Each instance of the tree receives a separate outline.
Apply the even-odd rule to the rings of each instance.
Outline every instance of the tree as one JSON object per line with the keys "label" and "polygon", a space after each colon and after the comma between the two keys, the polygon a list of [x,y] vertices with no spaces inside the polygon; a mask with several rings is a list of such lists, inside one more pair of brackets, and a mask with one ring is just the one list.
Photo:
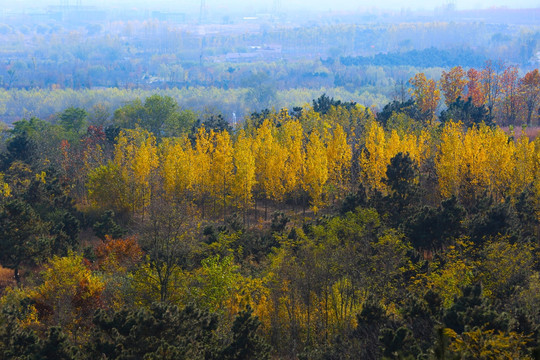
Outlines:
{"label": "tree", "polygon": [[465,219],[466,211],[458,202],[455,196],[445,200],[436,208],[425,206],[410,217],[403,223],[403,230],[405,234],[410,240],[415,249],[435,251],[447,247],[452,241],[460,236],[464,232],[463,222]]}
{"label": "tree", "polygon": [[207,131],[202,127],[197,131],[193,156],[193,162],[198,165],[194,169],[194,189],[195,195],[200,201],[202,209],[202,216],[205,217],[205,206],[207,197],[211,195],[211,185],[212,155],[214,148],[214,138],[215,134],[213,130]]}
{"label": "tree", "polygon": [[147,97],[143,104],[141,100],[137,99],[116,110],[114,113],[113,123],[123,128],[132,129],[138,126],[153,133],[153,135],[159,139],[164,136],[178,136],[190,130],[195,120],[195,114],[190,111],[180,111],[179,107],[176,101],[169,96],[164,96],[157,94]]}
{"label": "tree", "polygon": [[195,177],[198,172],[198,167],[208,166],[205,164],[195,164],[194,159],[195,153],[189,140],[186,136],[179,139],[174,139],[164,138],[160,145],[160,172],[163,190],[165,191],[165,195],[177,201],[184,200],[187,202],[193,200],[193,191],[195,188]]}
{"label": "tree", "polygon": [[71,254],[65,257],[54,256],[45,266],[45,270],[41,275],[44,282],[36,288],[34,297],[40,320],[46,323],[60,326],[75,338],[79,335],[84,335],[79,333],[82,327],[90,326],[90,317],[96,310],[102,306],[102,295],[105,285],[100,276],[95,274],[85,266],[82,256]]}
{"label": "tree", "polygon": [[176,306],[162,303],[153,303],[149,309],[125,309],[108,312],[102,309],[96,313],[93,320],[97,330],[92,334],[92,339],[85,350],[94,358],[123,359],[213,359],[220,350],[215,348],[217,341],[216,331],[218,326],[218,319],[216,315],[190,306],[181,309]]}
{"label": "tree", "polygon": [[281,127],[278,136],[282,136],[280,142],[286,152],[283,156],[286,156],[284,174],[284,192],[291,195],[297,194],[301,187],[302,178],[304,171],[305,156],[304,151],[304,132],[302,126],[299,121],[290,119],[285,121]]}
{"label": "tree", "polygon": [[465,79],[465,72],[461,66],[457,66],[452,68],[449,72],[443,71],[442,72],[440,83],[443,94],[445,98],[445,102],[447,106],[448,106],[462,96],[467,82]]}
{"label": "tree", "polygon": [[182,268],[188,264],[189,256],[193,246],[192,233],[188,230],[191,228],[188,219],[187,209],[164,199],[156,200],[150,205],[148,221],[142,226],[139,240],[141,248],[147,256],[146,264],[148,269],[140,269],[137,281],[150,288],[151,296],[158,296],[160,302],[168,302],[176,291],[175,287],[178,283]]}
{"label": "tree", "polygon": [[114,219],[115,214],[113,210],[106,210],[101,216],[99,220],[95,222],[92,228],[96,236],[100,238],[101,240],[105,240],[106,236],[108,235],[114,239],[122,238],[121,237],[126,234],[126,230],[116,223]]}
{"label": "tree", "polygon": [[383,181],[386,177],[387,166],[389,165],[392,158],[400,152],[405,153],[414,161],[417,166],[420,166],[426,158],[428,153],[428,148],[426,144],[429,136],[423,131],[418,135],[406,133],[400,136],[396,130],[392,130],[390,134],[386,134],[383,129],[377,122],[373,121],[368,128],[365,137],[365,146],[359,157],[360,172],[360,180],[365,183],[368,192],[384,192],[388,190],[387,185]]}
{"label": "tree", "polygon": [[41,339],[32,328],[22,326],[11,316],[0,330],[0,357],[4,359],[11,359],[16,358],[20,359],[67,360],[74,360],[79,359],[76,348],[71,345],[68,338],[61,328],[54,326],[49,328]]}
{"label": "tree", "polygon": [[36,155],[36,150],[35,145],[30,136],[26,132],[22,132],[9,139],[7,143],[7,153],[1,154],[0,161],[1,159],[0,168],[1,169],[7,170],[14,162],[18,161],[23,162],[27,164],[32,165]]}
{"label": "tree", "polygon": [[419,73],[409,80],[412,87],[410,91],[418,106],[426,118],[425,121],[434,121],[435,113],[439,104],[440,96],[440,90],[438,89],[437,82],[431,79],[427,79],[424,73]]}
{"label": "tree", "polygon": [[152,181],[159,163],[155,136],[148,132],[139,128],[132,130],[128,129],[121,132],[119,136],[115,147],[114,164],[118,170],[121,182],[127,186],[127,194],[132,212],[135,214],[137,210],[142,210],[142,218],[144,222],[145,209],[150,203],[154,187]]}
{"label": "tree", "polygon": [[135,237],[119,238],[113,238],[107,235],[102,243],[97,246],[95,250],[96,262],[99,269],[110,273],[115,272],[125,273],[125,272],[134,268],[141,260],[143,256],[143,253]]}
{"label": "tree", "polygon": [[306,147],[306,152],[305,169],[303,181],[303,186],[305,190],[309,195],[311,199],[314,212],[317,213],[319,208],[323,205],[323,200],[322,198],[325,185],[328,179],[328,164],[327,151],[321,138],[317,131],[313,131],[310,135]]}
{"label": "tree", "polygon": [[538,107],[540,100],[540,74],[537,68],[535,70],[528,72],[523,78],[519,80],[519,91],[522,98],[526,106],[526,123],[529,127],[532,125],[533,115]]}
{"label": "tree", "polygon": [[[257,185],[260,191],[264,196],[266,200],[274,200],[279,201],[283,198],[285,191],[283,180],[283,175],[285,171],[285,150],[279,143],[275,135],[276,130],[274,125],[269,120],[265,120],[262,125],[258,128],[254,146],[255,150],[256,164],[256,175]],[[265,210],[265,218],[268,216]],[[267,203],[264,208],[267,209]]]}
{"label": "tree", "polygon": [[365,146],[359,158],[360,167],[362,171],[360,180],[364,183],[369,191],[379,191],[383,189],[382,179],[385,173],[388,160],[386,152],[386,137],[383,128],[375,122],[372,122],[368,129]]}
{"label": "tree", "polygon": [[14,270],[14,279],[20,284],[20,277],[19,270],[22,265],[31,264],[42,258],[46,257],[50,250],[49,243],[50,239],[47,236],[47,224],[43,223],[39,217],[31,207],[26,203],[18,199],[14,199],[6,202],[0,209],[0,265]]}
{"label": "tree", "polygon": [[407,101],[401,102],[395,100],[385,105],[381,111],[377,113],[377,120],[386,127],[389,119],[393,116],[394,113],[402,113],[416,120],[421,120],[422,117],[420,109],[418,108],[418,104],[412,99],[408,99]]}
{"label": "tree", "polygon": [[458,336],[455,336],[454,341],[450,346],[450,350],[461,359],[470,360],[507,359],[526,359],[530,358],[523,349],[529,341],[528,337],[514,331],[506,332],[496,332],[493,330],[484,330],[480,328],[474,328],[469,331],[467,331]]}
{"label": "tree", "polygon": [[213,150],[211,162],[212,165],[210,173],[210,179],[212,188],[211,193],[214,198],[214,205],[217,199],[222,200],[223,214],[223,219],[225,219],[225,214],[227,202],[227,199],[230,195],[233,178],[234,163],[233,162],[233,145],[229,134],[226,130],[218,133],[216,132],[213,140],[215,144]]}
{"label": "tree", "polygon": [[[163,134],[163,129],[166,123],[171,130],[178,126],[177,122],[179,121],[178,105],[174,99],[168,96],[163,96],[155,94],[147,98],[144,103],[144,117],[141,122],[140,126],[145,129],[149,130],[154,136],[161,137]],[[185,124],[185,129],[188,129],[189,124]]]}
{"label": "tree", "polygon": [[[514,187],[512,183],[518,180],[527,178],[522,174],[518,177],[514,177],[515,165],[521,163],[520,167],[523,171],[522,162],[515,162],[516,145],[501,128],[491,128],[484,124],[477,127],[469,128],[465,133],[461,128],[461,124],[451,123],[446,124],[441,137],[442,142],[439,146],[439,154],[436,161],[436,167],[439,178],[439,187],[444,198],[455,194],[461,201],[472,200],[487,190],[488,195],[500,200],[511,193]],[[523,183],[522,187],[528,185]]]}
{"label": "tree", "polygon": [[343,129],[339,124],[333,130],[331,135],[326,144],[328,167],[328,184],[332,187],[331,192],[339,196],[343,194],[349,183],[352,158],[352,150],[347,141],[347,136]]}
{"label": "tree", "polygon": [[494,108],[499,99],[501,89],[500,76],[500,68],[504,66],[502,64],[494,65],[492,61],[490,60],[486,62],[486,63],[484,68],[481,73],[481,77],[482,91],[485,97],[490,117],[494,116]]}
{"label": "tree", "polygon": [[493,125],[492,120],[489,115],[488,109],[483,104],[479,106],[474,105],[474,102],[470,96],[467,101],[463,101],[459,96],[455,101],[448,105],[448,109],[441,111],[439,119],[443,124],[452,121],[461,121],[465,126],[470,127],[477,126],[483,123],[489,126]]}
{"label": "tree", "polygon": [[247,359],[245,360],[254,359],[268,359],[270,354],[270,347],[261,336],[257,334],[257,330],[261,324],[257,317],[252,315],[252,309],[249,307],[237,314],[232,327],[232,342],[223,350],[221,355],[223,359]]}
{"label": "tree", "polygon": [[485,104],[485,95],[481,81],[482,81],[482,73],[475,69],[472,68],[467,71],[467,76],[468,80],[467,85],[467,98],[470,98],[472,102],[476,107],[481,106]]}
{"label": "tree", "polygon": [[507,66],[500,77],[501,97],[502,114],[501,125],[515,125],[522,108],[520,103],[521,99],[518,92],[518,68],[514,66]]}
{"label": "tree", "polygon": [[63,126],[66,131],[76,133],[74,134],[79,134],[86,129],[86,119],[88,118],[88,114],[85,110],[80,108],[70,107],[62,112],[59,116],[59,123]]}
{"label": "tree", "polygon": [[386,176],[382,181],[389,187],[389,195],[382,200],[388,202],[387,207],[394,224],[399,224],[406,218],[417,203],[419,199],[419,186],[417,185],[418,169],[416,164],[407,153],[400,152],[392,157],[387,167]]}
{"label": "tree", "polygon": [[218,132],[226,131],[232,134],[232,128],[230,124],[224,119],[223,115],[219,114],[206,114],[205,117],[197,119],[197,120],[193,125],[191,132],[191,134],[196,134],[199,129],[203,128],[207,131],[211,131]]}
{"label": "tree", "polygon": [[253,139],[246,136],[244,130],[240,130],[238,137],[234,145],[234,163],[235,167],[234,184],[232,191],[236,198],[240,200],[239,206],[243,211],[243,216],[244,224],[246,221],[246,211],[251,206],[252,200],[252,190],[255,185],[256,167],[255,160],[255,156],[253,152]]}
{"label": "tree", "polygon": [[99,209],[113,209],[118,213],[126,213],[132,210],[133,206],[128,186],[125,182],[119,168],[115,163],[111,161],[105,165],[102,165],[89,171],[86,186],[90,203]]}
{"label": "tree", "polygon": [[343,102],[340,100],[334,100],[334,98],[329,98],[326,94],[322,94],[317,100],[313,100],[313,107],[314,111],[320,113],[321,115],[325,115],[330,111],[331,107],[337,107],[342,106],[349,109],[355,106],[357,104],[354,102]]}
{"label": "tree", "polygon": [[4,181],[4,174],[0,172],[0,200],[1,200],[10,196],[11,194],[11,190],[9,184]]}

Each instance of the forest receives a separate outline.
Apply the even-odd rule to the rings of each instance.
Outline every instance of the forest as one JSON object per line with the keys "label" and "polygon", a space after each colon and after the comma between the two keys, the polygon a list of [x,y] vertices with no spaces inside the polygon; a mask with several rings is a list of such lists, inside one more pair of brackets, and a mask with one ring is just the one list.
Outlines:
{"label": "forest", "polygon": [[14,121],[35,116],[45,120],[71,106],[80,107],[90,111],[94,105],[101,104],[112,112],[125,103],[157,93],[175,98],[180,105],[196,111],[217,110],[231,123],[235,117],[242,119],[254,111],[303,105],[325,93],[337,99],[356,102],[380,110],[395,97],[395,89],[419,72],[425,73],[428,78],[439,80],[442,71],[457,66],[480,69],[488,59],[517,67],[520,77],[539,66],[540,29],[534,16],[532,24],[528,19],[535,10],[506,12],[490,10],[473,13],[444,10],[444,14],[433,15],[368,13],[364,14],[330,14],[314,18],[306,13],[306,20],[293,15],[275,14],[267,18],[254,16],[252,21],[233,15],[216,18],[211,14],[196,21],[192,19],[167,20],[166,13],[158,13],[151,17],[122,17],[118,15],[97,19],[91,9],[73,7],[58,13],[56,7],[43,14],[25,14],[0,17],[0,121],[10,124]]}
{"label": "forest", "polygon": [[0,10],[0,348],[0,360],[167,359],[286,359],[297,360],[386,359],[540,359],[540,29],[537,9],[459,10],[451,0],[432,12],[375,10],[291,11],[278,0],[263,8],[215,9],[204,1],[170,10],[146,10],[141,6],[99,8],[65,0],[17,8],[15,1]]}
{"label": "forest", "polygon": [[[308,101],[277,108],[270,98],[267,106],[231,123],[219,112],[195,110],[167,93],[143,93],[110,109],[96,102],[91,109],[57,102],[54,115],[44,119],[35,116],[20,119],[1,131],[0,145],[0,359],[540,359],[540,138],[539,134],[540,76],[537,68],[522,75],[515,66],[489,61],[479,67],[442,69],[439,81],[418,71],[396,88],[395,98],[376,109],[353,101],[343,101],[323,93]],[[31,90],[9,90],[2,94],[9,96]]]}

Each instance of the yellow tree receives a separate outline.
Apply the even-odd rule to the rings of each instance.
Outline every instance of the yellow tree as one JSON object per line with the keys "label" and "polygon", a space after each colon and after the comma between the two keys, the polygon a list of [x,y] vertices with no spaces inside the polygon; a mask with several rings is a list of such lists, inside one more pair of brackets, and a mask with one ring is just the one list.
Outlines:
{"label": "yellow tree", "polygon": [[90,202],[93,206],[104,209],[113,209],[117,212],[127,212],[133,209],[133,203],[131,193],[126,180],[122,175],[119,167],[114,162],[110,161],[106,165],[102,165],[89,171],[86,186]]}
{"label": "yellow tree", "polygon": [[319,135],[318,131],[313,131],[310,135],[306,147],[306,155],[304,176],[303,185],[304,189],[311,198],[313,211],[317,213],[319,208],[323,205],[322,197],[325,184],[328,179],[328,165],[327,152],[323,142]]}
{"label": "yellow tree", "polygon": [[159,164],[155,137],[147,131],[137,128],[122,131],[119,136],[115,148],[114,163],[119,170],[122,181],[128,185],[131,206],[133,213],[141,208],[144,221],[145,206],[148,206],[152,195],[152,185],[151,181],[155,171]]}
{"label": "yellow tree", "polygon": [[540,220],[540,137],[537,137],[534,141],[534,164],[532,169],[533,173],[534,183],[533,183],[536,195],[536,201],[537,215]]}
{"label": "yellow tree", "polygon": [[[285,170],[285,152],[283,148],[279,143],[275,135],[276,131],[275,127],[269,120],[265,120],[257,131],[257,136],[255,140],[256,174],[256,178],[259,190],[264,196],[266,200],[282,201],[285,191],[283,177]],[[265,202],[265,219],[267,216],[267,205]]]}
{"label": "yellow tree", "polygon": [[386,175],[387,167],[390,163],[391,159],[400,152],[404,153],[408,153],[411,159],[415,161],[417,165],[421,165],[428,155],[428,136],[424,131],[418,136],[414,134],[405,134],[401,138],[397,131],[393,130],[389,135],[385,134],[384,130],[380,124],[374,121],[368,127],[366,135],[365,146],[359,157],[360,171],[360,181],[364,183],[369,191],[373,192],[378,191],[384,192],[388,189],[383,180],[387,178]]}
{"label": "yellow tree", "polygon": [[[486,190],[496,199],[501,199],[505,196],[511,194],[516,175],[516,146],[500,128],[493,129],[485,125],[475,128],[471,128],[464,132],[461,128],[461,124],[449,123],[444,128],[436,164],[441,194],[444,198],[452,195],[472,196],[480,194]],[[528,177],[521,173],[519,177],[524,180]],[[521,161],[527,161],[520,154]]]}
{"label": "yellow tree", "polygon": [[282,125],[280,128],[281,143],[286,154],[284,174],[284,193],[293,194],[298,191],[301,187],[304,163],[304,155],[303,144],[304,134],[302,126],[298,120],[290,120]]}
{"label": "yellow tree", "polygon": [[441,78],[440,82],[442,91],[445,98],[445,104],[448,106],[456,100],[457,98],[462,96],[467,82],[465,78],[466,73],[461,66],[457,66],[452,68],[449,72],[442,71]]}
{"label": "yellow tree", "polygon": [[441,138],[441,142],[438,148],[438,155],[436,161],[436,169],[439,181],[439,187],[442,196],[446,198],[454,195],[458,196],[460,188],[462,155],[463,149],[463,134],[460,123],[449,122],[445,126]]}
{"label": "yellow tree", "polygon": [[194,166],[194,151],[188,138],[178,139],[169,139],[165,138],[160,147],[160,168],[165,194],[171,198],[182,199],[187,199],[190,191],[192,191],[194,182]]}
{"label": "yellow tree", "polygon": [[349,180],[352,157],[352,150],[347,141],[347,135],[339,123],[333,130],[333,131],[327,142],[328,175],[328,183],[333,190],[331,190],[339,195],[345,191]]}
{"label": "yellow tree", "polygon": [[375,191],[380,191],[383,187],[382,178],[385,176],[386,168],[388,161],[386,153],[386,139],[384,129],[376,122],[373,120],[367,130],[366,136],[365,147],[362,151],[359,158],[359,162],[361,170],[361,176],[360,181],[366,185],[366,188]]}
{"label": "yellow tree", "polygon": [[412,85],[411,94],[414,98],[420,109],[427,117],[427,121],[433,121],[435,117],[435,113],[437,109],[440,99],[440,91],[438,88],[437,83],[432,79],[427,79],[424,73],[418,73],[408,81]]}
{"label": "yellow tree", "polygon": [[11,193],[11,188],[10,190],[9,184],[4,181],[4,174],[2,173],[0,173],[0,198],[3,197],[9,197]]}
{"label": "yellow tree", "polygon": [[59,325],[74,337],[85,335],[82,327],[91,325],[91,318],[94,312],[102,306],[102,296],[105,285],[101,277],[91,272],[84,264],[83,258],[79,255],[70,254],[66,257],[53,257],[46,266],[41,275],[44,281],[34,292],[33,297],[38,309],[51,309],[40,314],[40,321],[54,325]]}
{"label": "yellow tree", "polygon": [[203,218],[205,215],[205,206],[207,198],[211,192],[211,181],[210,183],[212,164],[212,153],[214,149],[214,141],[213,143],[214,134],[213,130],[207,132],[204,127],[201,127],[196,135],[195,146],[193,156],[194,171],[193,174],[195,195],[198,199],[201,205]]}
{"label": "yellow tree", "polygon": [[305,132],[308,133],[316,129],[322,132],[324,128],[324,123],[321,118],[320,114],[314,110],[312,106],[308,105],[304,107],[300,120]]}
{"label": "yellow tree", "polygon": [[483,124],[477,129],[473,129],[469,130],[466,136],[466,142],[468,137],[469,133],[476,135],[479,139],[480,144],[486,149],[486,155],[487,161],[486,163],[485,176],[488,188],[494,198],[501,200],[510,193],[511,187],[514,181],[513,176],[515,165],[514,152],[515,154],[515,144],[501,128],[492,128]]}
{"label": "yellow tree", "polygon": [[234,151],[231,139],[228,131],[222,131],[214,134],[214,145],[211,163],[212,165],[210,173],[211,191],[215,204],[218,198],[222,200],[223,212],[223,218],[225,215],[227,197],[230,196],[230,192],[233,180],[233,173],[234,169],[233,156]]}
{"label": "yellow tree", "polygon": [[450,336],[453,340],[449,347],[450,351],[459,356],[459,358],[466,359],[486,360],[491,359],[511,360],[514,359],[533,359],[524,350],[530,339],[529,337],[517,332],[496,332],[492,329],[487,329],[484,327],[476,327],[458,335],[452,329],[444,329]]}
{"label": "yellow tree", "polygon": [[239,134],[234,146],[234,164],[235,168],[234,183],[232,190],[233,195],[239,200],[239,207],[243,209],[244,219],[244,223],[246,220],[246,211],[251,206],[252,200],[252,190],[256,183],[255,174],[256,167],[255,162],[255,155],[253,151],[253,139],[249,137],[246,137],[244,130],[240,130]]}
{"label": "yellow tree", "polygon": [[520,137],[515,142],[515,151],[513,161],[515,165],[512,177],[512,187],[511,194],[517,194],[527,187],[528,185],[533,184],[536,178],[535,169],[535,154],[536,150],[535,148],[538,144],[529,140],[525,133],[522,133]]}

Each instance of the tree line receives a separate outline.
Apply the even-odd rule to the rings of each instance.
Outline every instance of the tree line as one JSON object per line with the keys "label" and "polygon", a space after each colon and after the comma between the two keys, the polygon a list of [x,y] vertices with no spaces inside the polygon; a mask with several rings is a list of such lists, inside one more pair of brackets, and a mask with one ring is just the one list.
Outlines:
{"label": "tree line", "polygon": [[503,131],[489,115],[500,114],[495,101],[492,114],[483,102],[474,103],[474,82],[460,89],[470,100],[451,95],[452,85],[440,86],[451,105],[439,117],[433,109],[434,83],[420,74],[412,79],[412,98],[389,103],[378,113],[353,102],[343,102],[324,95],[304,106],[252,113],[234,128],[218,114],[200,114],[180,109],[173,99],[158,95],[120,107],[106,126],[88,125],[88,113],[71,107],[58,114],[54,124],[34,118],[17,122],[2,137],[0,180],[0,265],[13,274],[4,278],[0,302],[0,354],[5,358],[210,358],[251,359],[266,358],[330,359],[337,358],[393,359],[412,358],[441,359],[538,358],[539,345],[540,143],[518,129]]}

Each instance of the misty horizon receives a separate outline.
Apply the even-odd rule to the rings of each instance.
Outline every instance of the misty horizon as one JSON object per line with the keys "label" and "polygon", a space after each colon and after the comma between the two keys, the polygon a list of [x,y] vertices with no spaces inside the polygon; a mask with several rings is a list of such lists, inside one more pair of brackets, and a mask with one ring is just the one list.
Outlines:
{"label": "misty horizon", "polygon": [[[378,10],[389,10],[398,11],[402,10],[421,11],[427,11],[452,6],[457,10],[469,10],[495,8],[524,9],[540,7],[540,0],[476,0],[472,1],[460,0],[446,0],[432,1],[414,0],[404,3],[399,0],[384,0],[378,1],[376,6],[369,2],[361,2],[342,0],[330,3],[320,0],[309,1],[303,0],[292,0],[284,2],[280,0],[267,1],[257,0],[248,2],[244,0],[236,0],[228,1],[227,5],[215,0],[202,0],[207,12],[223,13],[246,12],[250,13],[279,11],[284,12],[298,11],[317,12],[360,12]],[[50,0],[42,1],[38,4],[30,0],[9,1],[2,0],[0,6],[3,11],[14,12],[23,12],[44,9],[51,6],[88,6],[109,9],[172,11],[191,13],[200,11],[201,0],[190,0],[179,2],[167,0],[158,0],[150,2],[139,0],[113,0],[109,1],[101,0]]]}

